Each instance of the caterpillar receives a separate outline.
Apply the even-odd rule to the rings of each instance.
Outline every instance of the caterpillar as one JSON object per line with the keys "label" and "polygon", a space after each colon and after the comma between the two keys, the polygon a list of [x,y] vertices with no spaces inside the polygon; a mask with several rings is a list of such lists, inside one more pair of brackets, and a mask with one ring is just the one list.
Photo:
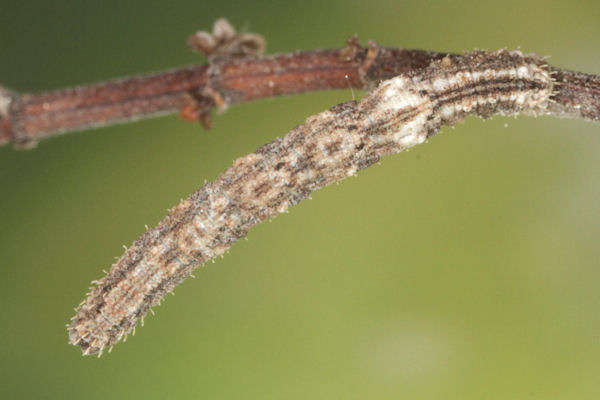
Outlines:
{"label": "caterpillar", "polygon": [[240,158],[215,181],[207,183],[178,205],[155,227],[143,233],[112,267],[106,276],[95,282],[88,296],[79,306],[68,327],[69,342],[80,347],[84,354],[100,354],[128,335],[151,308],[157,304],[200,265],[224,253],[254,226],[287,210],[307,197],[313,191],[353,175],[377,162],[383,156],[398,152],[421,143],[438,132],[442,125],[451,125],[472,114],[486,119],[494,115],[539,114],[547,113],[555,85],[550,68],[540,57],[515,51],[500,50],[495,52],[475,51],[462,56],[449,56],[433,62],[428,67],[384,81],[360,100],[340,104],[309,118],[286,135],[261,147],[251,154]]}

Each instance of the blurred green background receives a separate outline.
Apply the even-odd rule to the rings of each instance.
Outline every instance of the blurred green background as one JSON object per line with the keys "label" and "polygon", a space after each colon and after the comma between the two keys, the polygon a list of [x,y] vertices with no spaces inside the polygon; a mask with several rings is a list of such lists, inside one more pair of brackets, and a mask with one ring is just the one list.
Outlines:
{"label": "blurred green background", "polygon": [[[352,97],[349,90],[267,100],[238,106],[217,117],[210,133],[172,116],[69,135],[42,142],[34,152],[0,148],[0,399],[198,399],[399,399],[597,399],[600,395],[600,160],[600,124],[540,117],[483,121],[472,118],[411,151],[388,158],[351,179],[318,192],[285,215],[257,227],[224,258],[197,271],[197,279],[185,281],[132,338],[101,358],[83,357],[78,349],[68,344],[65,326],[89,286],[140,233],[166,215],[166,210],[229,166],[232,160],[289,131],[307,117]],[[342,46],[351,33],[387,45],[457,52],[478,48],[516,47],[550,56],[553,65],[600,74],[600,3],[596,1],[304,1],[300,2],[178,1],[3,1],[0,12],[0,83],[16,90],[34,92],[203,62],[184,46],[186,36],[198,29],[210,29],[215,18],[226,16],[237,26],[266,35],[269,53]]]}

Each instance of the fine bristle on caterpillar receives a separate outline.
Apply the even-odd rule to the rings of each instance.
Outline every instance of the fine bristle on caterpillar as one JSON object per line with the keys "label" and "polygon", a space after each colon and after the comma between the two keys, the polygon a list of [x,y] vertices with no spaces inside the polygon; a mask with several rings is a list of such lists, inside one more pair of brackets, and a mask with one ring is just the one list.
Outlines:
{"label": "fine bristle on caterpillar", "polygon": [[309,118],[285,136],[263,146],[253,153],[239,159],[215,181],[208,183],[172,209],[169,215],[155,227],[148,230],[129,247],[104,278],[99,280],[79,307],[68,328],[71,343],[81,347],[84,354],[99,354],[125,337],[147,313],[150,308],[156,305],[197,267],[223,253],[246,234],[250,228],[285,211],[305,198],[313,191],[345,178],[377,162],[381,156],[399,152],[424,141],[438,132],[442,125],[451,125],[470,114],[486,118],[494,115],[541,114],[546,112],[553,90],[554,82],[547,65],[541,58],[516,51],[501,50],[494,52],[477,51],[461,56],[450,56],[434,62],[427,68],[386,80],[360,100],[340,104]]}

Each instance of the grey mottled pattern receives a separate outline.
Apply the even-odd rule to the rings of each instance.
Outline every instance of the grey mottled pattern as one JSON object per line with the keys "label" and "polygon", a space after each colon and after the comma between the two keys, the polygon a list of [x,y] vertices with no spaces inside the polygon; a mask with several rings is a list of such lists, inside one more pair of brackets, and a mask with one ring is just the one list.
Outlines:
{"label": "grey mottled pattern", "polygon": [[99,280],[79,307],[68,328],[71,343],[80,346],[85,354],[99,353],[118,342],[134,328],[152,306],[156,305],[198,266],[223,253],[257,224],[282,212],[308,196],[313,191],[352,175],[378,161],[379,157],[398,152],[422,142],[437,132],[443,124],[452,124],[470,114],[486,117],[496,114],[545,113],[553,90],[553,80],[545,63],[540,58],[502,50],[497,52],[475,52],[462,56],[447,57],[433,63],[426,69],[385,81],[360,101],[343,103],[308,119],[285,136],[263,146],[253,153],[239,159],[215,181],[205,185],[175,207],[159,225],[149,230],[133,243],[105,277]]}

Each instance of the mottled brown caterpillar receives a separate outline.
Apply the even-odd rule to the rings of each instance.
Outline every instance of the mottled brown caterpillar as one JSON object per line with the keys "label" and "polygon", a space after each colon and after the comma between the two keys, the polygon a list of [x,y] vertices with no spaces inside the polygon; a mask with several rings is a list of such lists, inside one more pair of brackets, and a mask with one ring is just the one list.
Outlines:
{"label": "mottled brown caterpillar", "polygon": [[433,63],[425,69],[384,81],[360,101],[343,103],[308,119],[285,136],[263,146],[253,153],[239,159],[215,181],[206,184],[174,208],[164,220],[137,239],[105,276],[99,280],[79,307],[68,328],[71,343],[81,347],[84,354],[100,353],[126,336],[146,314],[149,309],[156,305],[198,266],[223,253],[257,224],[282,212],[307,197],[313,191],[352,175],[378,161],[381,156],[398,152],[422,142],[437,133],[442,125],[451,125],[471,114],[486,118],[493,115],[536,114],[546,113],[554,82],[545,62],[537,56],[502,50],[496,52],[477,51],[463,56],[449,56]]}

